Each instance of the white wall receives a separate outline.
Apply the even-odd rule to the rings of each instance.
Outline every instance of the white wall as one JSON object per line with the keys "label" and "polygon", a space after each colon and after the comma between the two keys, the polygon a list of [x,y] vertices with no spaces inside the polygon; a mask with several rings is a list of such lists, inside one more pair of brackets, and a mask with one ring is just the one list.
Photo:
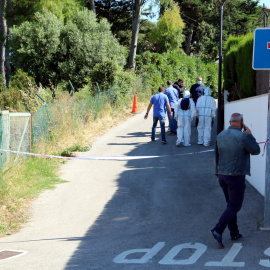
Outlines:
{"label": "white wall", "polygon": [[[244,122],[251,130],[253,135],[256,139],[257,142],[265,142],[267,138],[267,127],[268,105],[268,94],[258,96],[231,102],[225,104],[225,129],[229,128],[229,120],[232,113],[238,113],[243,114]],[[264,144],[260,144],[261,152],[258,156],[251,156],[251,176],[247,176],[246,178],[264,197],[265,191],[265,179],[266,157],[266,153],[262,156],[264,148]]]}

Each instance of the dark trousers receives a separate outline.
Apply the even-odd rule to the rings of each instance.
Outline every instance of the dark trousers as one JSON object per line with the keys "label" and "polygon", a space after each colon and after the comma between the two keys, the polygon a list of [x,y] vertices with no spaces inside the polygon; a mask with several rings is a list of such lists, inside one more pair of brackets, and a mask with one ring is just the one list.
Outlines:
{"label": "dark trousers", "polygon": [[152,131],[151,140],[155,140],[156,127],[159,120],[160,123],[161,131],[161,133],[162,141],[166,141],[165,134],[165,124],[166,118],[165,116],[163,117],[153,117],[153,122]]}
{"label": "dark trousers", "polygon": [[227,203],[227,207],[220,218],[214,230],[220,234],[222,234],[227,226],[230,231],[230,234],[232,237],[237,235],[239,232],[237,224],[237,212],[241,209],[244,198],[245,186],[246,188],[245,180],[245,176],[237,176],[223,175],[219,175],[219,183],[223,191]]}

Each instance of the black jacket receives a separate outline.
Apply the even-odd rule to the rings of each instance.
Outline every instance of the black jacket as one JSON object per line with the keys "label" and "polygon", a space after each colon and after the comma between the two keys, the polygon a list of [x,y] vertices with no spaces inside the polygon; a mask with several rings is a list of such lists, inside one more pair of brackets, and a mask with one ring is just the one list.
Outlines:
{"label": "black jacket", "polygon": [[179,82],[175,82],[173,86],[176,90],[177,89],[179,95],[179,99],[182,98],[183,98],[183,94],[186,88],[183,86],[182,87],[177,83]]}

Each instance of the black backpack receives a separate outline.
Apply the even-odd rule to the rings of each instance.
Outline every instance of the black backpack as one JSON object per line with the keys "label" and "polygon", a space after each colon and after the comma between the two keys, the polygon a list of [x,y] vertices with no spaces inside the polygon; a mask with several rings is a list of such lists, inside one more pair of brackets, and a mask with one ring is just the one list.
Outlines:
{"label": "black backpack", "polygon": [[190,102],[189,98],[184,98],[181,100],[180,107],[182,110],[188,110],[190,106]]}

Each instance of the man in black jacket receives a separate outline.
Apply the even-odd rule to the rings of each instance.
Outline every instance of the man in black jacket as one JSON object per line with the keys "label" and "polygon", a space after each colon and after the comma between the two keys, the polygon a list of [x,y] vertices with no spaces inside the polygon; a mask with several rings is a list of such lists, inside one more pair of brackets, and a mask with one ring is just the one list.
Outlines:
{"label": "man in black jacket", "polygon": [[[195,107],[197,102],[197,101],[200,96],[204,95],[205,87],[206,86],[202,85],[202,79],[201,77],[197,77],[196,82],[196,84],[193,84],[190,89],[190,93],[193,100],[195,104]],[[198,124],[198,118],[196,118],[196,122],[195,125],[197,128]]]}
{"label": "man in black jacket", "polygon": [[176,90],[177,89],[179,97],[180,98],[178,99],[183,98],[183,94],[186,88],[184,86],[184,80],[180,78],[177,82],[175,82],[173,86]]}

